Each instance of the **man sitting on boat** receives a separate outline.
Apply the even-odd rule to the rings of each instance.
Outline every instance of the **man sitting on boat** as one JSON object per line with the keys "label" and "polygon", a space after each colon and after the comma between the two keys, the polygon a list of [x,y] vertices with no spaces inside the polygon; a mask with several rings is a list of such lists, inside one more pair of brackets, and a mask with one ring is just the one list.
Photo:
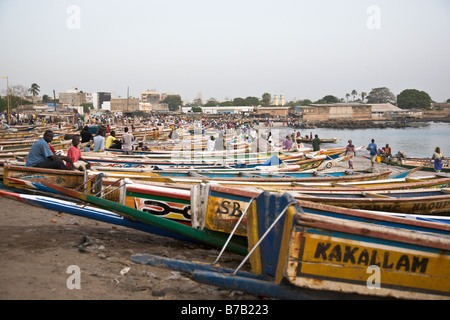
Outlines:
{"label": "man sitting on boat", "polygon": [[46,130],[43,137],[33,144],[27,157],[26,164],[27,167],[33,167],[54,169],[63,170],[68,170],[64,162],[65,161],[73,164],[71,157],[57,155],[52,152],[49,145],[53,141],[54,133],[50,130]]}
{"label": "man sitting on boat", "polygon": [[108,137],[106,140],[105,145],[105,149],[121,149],[122,145],[120,140],[118,140],[115,136],[115,131],[113,130],[111,131],[110,132]]}

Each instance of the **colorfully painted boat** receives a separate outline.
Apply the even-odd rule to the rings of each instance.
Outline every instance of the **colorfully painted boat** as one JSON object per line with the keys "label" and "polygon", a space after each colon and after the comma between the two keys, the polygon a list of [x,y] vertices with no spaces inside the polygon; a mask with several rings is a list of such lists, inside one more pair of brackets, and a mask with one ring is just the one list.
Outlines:
{"label": "colorfully painted boat", "polygon": [[[191,238],[192,240],[199,241],[205,244],[217,247],[223,247],[228,237],[226,234],[209,230],[200,230],[184,224],[180,223],[146,212],[135,209],[110,200],[105,199],[94,195],[87,194],[71,189],[60,186],[53,183],[42,182],[41,187],[71,197],[75,199],[90,203],[106,210],[112,211],[120,215],[128,218],[137,221]],[[247,241],[245,237],[237,236],[226,248],[238,254],[245,254],[247,251]],[[39,187],[37,181],[34,186]]]}
{"label": "colorfully painted boat", "polygon": [[[263,177],[237,177],[231,178],[209,177],[205,178],[201,177],[170,177],[170,178],[144,174],[131,176],[122,175],[119,171],[119,174],[110,173],[105,175],[113,177],[120,178],[140,179],[150,181],[158,181],[178,183],[200,183],[206,181],[213,181],[217,183],[231,185],[250,185],[273,186],[292,185],[292,183],[315,182],[332,182],[365,181],[383,179],[389,176],[390,172],[359,174],[331,177],[271,177],[267,178]],[[16,166],[12,166],[6,163],[4,166],[4,179],[10,177],[15,178],[26,177],[46,177],[59,184],[65,184],[69,187],[72,185],[76,186],[81,184],[80,179],[84,178],[85,173],[74,171],[43,169],[34,167]],[[96,174],[90,170],[88,174]]]}
{"label": "colorfully painted boat", "polygon": [[[389,165],[397,166],[405,168],[413,168],[420,167],[425,171],[435,171],[434,165],[434,161],[430,158],[408,158],[400,159],[394,158],[396,159],[382,161]],[[450,172],[450,162],[448,159],[442,161],[442,167],[441,172]]]}
{"label": "colorfully painted boat", "polygon": [[[321,204],[315,208],[305,206],[303,201],[299,203],[287,195],[265,193],[259,197],[249,211],[249,226],[253,226],[249,233],[249,248],[253,248],[270,225],[268,215],[278,218],[287,207],[291,212],[283,216],[284,220],[255,251],[260,251],[253,255],[252,269],[258,274],[266,273],[274,278],[276,283],[281,283],[282,278],[295,287],[401,298],[445,298],[450,296],[450,225],[417,221],[412,222],[407,219],[375,215],[344,209],[337,210]],[[378,271],[379,278],[371,276]],[[280,248],[276,256],[274,248]]]}
{"label": "colorfully painted boat", "polygon": [[130,174],[123,174],[119,171],[105,173],[106,176],[115,178],[126,177],[132,180],[140,181],[178,183],[184,184],[188,183],[193,184],[212,182],[224,185],[249,186],[260,186],[271,187],[292,186],[296,184],[319,182],[337,183],[353,181],[366,181],[384,179],[388,177],[391,172],[373,173],[365,173],[349,175],[335,176],[302,176],[298,177],[284,176],[275,176],[275,175],[267,177],[257,176],[252,176],[246,177],[245,175],[234,177],[208,177],[192,174],[191,176],[179,177],[175,176],[169,177],[162,176],[156,177],[149,177],[146,173]]}
{"label": "colorfully painted boat", "polygon": [[12,199],[31,205],[50,210],[64,213],[104,222],[158,235],[172,238],[183,241],[193,241],[191,238],[182,236],[177,233],[172,232],[146,224],[121,216],[110,211],[87,205],[81,202],[70,201],[57,199],[53,197],[18,193],[6,190],[0,190],[0,196]]}
{"label": "colorfully painted boat", "polygon": [[[339,192],[327,191],[313,191],[301,193],[294,191],[288,191],[295,199],[299,201],[332,205],[355,209],[368,210],[412,218],[418,218],[424,220],[428,218],[435,220],[447,221],[446,216],[450,216],[450,194],[448,189],[418,189],[420,190],[382,191],[352,191],[342,192],[342,194],[352,198],[346,199],[338,198]],[[225,233],[232,233],[236,225],[238,226],[234,233],[243,236],[247,235],[248,222],[246,217],[241,218],[252,200],[259,196],[264,191],[259,188],[239,188],[210,184],[197,184],[191,190],[191,217],[192,225],[197,228],[213,230]],[[328,201],[330,197],[334,201]]]}
{"label": "colorfully painted boat", "polygon": [[85,176],[87,173],[82,172],[78,171],[60,170],[48,169],[32,167],[20,166],[13,166],[5,163],[3,167],[3,180],[6,187],[14,187],[15,183],[10,179],[15,179],[30,180],[34,179],[39,178],[41,182],[44,181],[50,182],[70,188],[75,188],[81,185],[85,182],[86,178]]}
{"label": "colorfully painted boat", "polygon": [[[208,266],[202,264],[146,255],[133,255],[131,260],[137,263],[153,265],[188,272],[197,281],[262,296],[280,299],[333,299],[369,297],[411,299],[450,299],[450,225],[441,223],[408,219],[302,201],[297,201],[288,194],[264,192],[254,199],[248,209],[248,229],[249,252],[238,267],[234,270],[212,267],[219,261],[220,256]],[[250,274],[240,271],[249,260],[252,270]]]}
{"label": "colorfully painted boat", "polygon": [[435,215],[450,215],[450,189],[436,189],[380,191],[348,191],[344,192],[338,191],[326,191],[290,192],[295,198],[309,201],[355,209],[370,210],[410,214]]}
{"label": "colorfully painted boat", "polygon": [[[321,137],[320,142],[321,143],[336,143],[341,140],[340,139],[334,138],[326,138],[322,139]],[[312,140],[314,139],[304,138],[297,139],[297,141],[299,144],[300,142],[305,143],[312,143]]]}

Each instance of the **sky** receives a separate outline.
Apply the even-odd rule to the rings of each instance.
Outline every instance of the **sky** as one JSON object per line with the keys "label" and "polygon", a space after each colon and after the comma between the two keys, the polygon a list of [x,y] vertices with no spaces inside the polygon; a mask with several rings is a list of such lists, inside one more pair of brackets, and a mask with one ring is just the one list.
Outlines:
{"label": "sky", "polygon": [[[155,89],[161,93],[180,94],[185,103],[200,96],[205,100],[212,98],[222,101],[239,97],[255,96],[260,98],[265,91],[273,95],[284,95],[286,101],[301,99],[317,100],[328,94],[341,98],[353,90],[369,93],[373,88],[387,87],[396,95],[407,88],[426,91],[434,101],[443,102],[450,98],[450,0],[318,0],[314,1],[292,0],[125,0],[0,0],[0,75],[8,76],[10,85],[23,85],[29,88],[33,82],[40,86],[42,94],[53,96],[53,89],[58,93],[77,88],[86,92],[112,91],[114,96],[126,97],[128,87],[131,96],[138,97],[142,91]],[[0,79],[0,91],[6,88],[6,79]]]}

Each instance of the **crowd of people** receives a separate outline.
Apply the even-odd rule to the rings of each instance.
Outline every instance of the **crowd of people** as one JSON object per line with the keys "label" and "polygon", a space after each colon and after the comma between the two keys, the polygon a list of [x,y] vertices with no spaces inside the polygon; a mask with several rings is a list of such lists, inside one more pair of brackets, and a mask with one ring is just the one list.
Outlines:
{"label": "crowd of people", "polygon": [[[172,116],[168,117],[154,116],[146,118],[140,117],[126,117],[113,115],[102,117],[90,116],[86,118],[79,118],[75,125],[80,131],[79,135],[75,136],[72,141],[72,145],[65,156],[58,156],[51,148],[51,143],[53,139],[53,132],[49,130],[45,132],[44,136],[33,145],[27,158],[27,166],[58,169],[79,170],[84,170],[90,166],[81,156],[81,151],[90,151],[99,152],[109,149],[121,149],[127,154],[131,154],[133,150],[146,151],[150,149],[143,142],[139,142],[137,146],[133,149],[134,138],[132,132],[136,125],[153,126],[150,137],[158,141],[160,133],[158,126],[169,126],[173,129],[168,138],[178,139],[178,129],[189,126],[203,133],[207,129],[214,129],[219,135],[209,137],[206,144],[206,151],[222,150],[226,149],[223,137],[231,131],[238,137],[242,139],[249,145],[252,152],[260,152],[261,140],[265,146],[264,150],[269,151],[273,148],[278,147],[283,151],[290,152],[299,152],[304,146],[301,141],[302,137],[300,130],[295,130],[283,138],[279,137],[265,120],[255,119],[246,119],[242,117],[230,115],[213,118],[198,118],[182,116]],[[395,158],[402,158],[406,157],[401,151],[393,156],[391,147],[387,144],[379,149],[373,138],[367,148],[372,168],[382,160],[386,162]],[[442,161],[445,157],[438,146],[432,156],[436,172],[442,170]],[[313,151],[321,151],[321,140],[316,133],[313,139],[312,134],[305,136],[311,144]],[[356,149],[351,139],[345,149],[345,155],[356,156]],[[116,137],[116,130],[110,129],[114,126],[124,126],[122,137]],[[254,128],[261,123],[266,128],[267,135],[261,134]],[[91,133],[89,127],[96,124],[97,130],[95,135]],[[353,161],[351,157],[348,161],[349,169],[353,169]],[[79,148],[80,144],[85,144],[92,141],[91,146]]]}

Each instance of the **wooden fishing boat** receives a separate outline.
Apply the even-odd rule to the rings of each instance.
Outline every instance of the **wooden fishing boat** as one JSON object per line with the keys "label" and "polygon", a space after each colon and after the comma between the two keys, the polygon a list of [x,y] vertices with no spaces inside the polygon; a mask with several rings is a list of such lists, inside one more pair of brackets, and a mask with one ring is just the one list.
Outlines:
{"label": "wooden fishing boat", "polygon": [[[385,179],[392,172],[382,172],[380,173],[374,173],[360,174],[332,177],[274,177],[270,178],[256,177],[239,177],[226,179],[218,177],[219,178],[185,177],[168,177],[141,175],[129,175],[108,173],[104,175],[116,178],[116,179],[128,177],[130,179],[139,179],[148,181],[178,183],[188,183],[195,184],[209,181],[226,185],[251,186],[263,186],[268,187],[291,186],[296,183],[313,182],[333,182],[338,183],[354,181],[365,181],[381,179]],[[17,178],[26,177],[30,178],[37,177],[44,177],[58,184],[64,185],[68,187],[81,184],[80,180],[84,177],[84,173],[75,171],[45,169],[21,166],[13,166],[6,163],[4,166],[4,173],[3,177],[7,184],[7,178]],[[89,171],[89,174],[97,174],[93,171]]]}
{"label": "wooden fishing boat", "polygon": [[390,172],[374,173],[366,173],[338,176],[324,176],[326,177],[316,176],[293,177],[285,176],[274,176],[266,178],[261,176],[253,176],[247,177],[243,176],[223,178],[221,177],[205,177],[193,175],[185,177],[169,176],[149,177],[146,173],[130,174],[124,174],[119,171],[111,173],[105,173],[106,176],[115,178],[126,177],[132,180],[138,180],[151,182],[154,181],[176,183],[186,183],[195,184],[209,182],[225,185],[248,186],[263,186],[267,187],[288,186],[292,186],[297,183],[304,184],[302,183],[323,182],[333,182],[337,183],[353,181],[367,181],[371,180],[384,179],[389,176]]}
{"label": "wooden fishing boat", "polygon": [[[324,143],[322,144],[329,143],[336,143],[341,140],[336,138],[332,138],[322,139],[321,137],[320,142],[320,143]],[[304,143],[312,143],[312,140],[314,139],[304,138],[299,138],[301,139],[296,139],[298,144],[299,143],[301,142]]]}
{"label": "wooden fishing boat", "polygon": [[146,158],[120,158],[116,157],[112,158],[94,157],[86,156],[83,158],[94,166],[124,167],[139,167],[143,168],[147,166],[152,167],[156,166],[161,167],[175,167],[179,166],[190,167],[195,167],[209,165],[213,165],[217,163],[224,163],[231,166],[237,163],[247,166],[252,166],[254,167],[263,163],[265,159],[256,159],[252,160],[244,159],[232,159],[229,161],[224,161],[221,159],[211,159],[211,160],[199,158],[195,158],[191,161],[181,158],[175,158],[170,160],[164,159],[159,160],[157,159],[154,160]]}
{"label": "wooden fishing boat", "polygon": [[345,192],[331,191],[290,192],[295,198],[304,200],[349,208],[411,214],[434,215],[450,215],[450,189],[423,189],[419,190],[371,191],[349,191]]}
{"label": "wooden fishing boat", "polygon": [[280,168],[277,166],[270,166],[276,168],[272,168],[265,170],[256,170],[261,168],[260,167],[254,168],[210,168],[203,169],[199,168],[185,169],[177,169],[149,170],[138,168],[121,168],[99,167],[95,167],[95,170],[99,172],[103,172],[110,176],[117,176],[121,175],[129,177],[136,177],[136,179],[143,180],[147,177],[166,177],[170,178],[175,177],[195,177],[204,179],[213,178],[220,178],[224,179],[241,177],[254,178],[299,178],[322,177],[325,179],[331,177],[336,177],[359,174],[365,174],[368,172],[362,171],[358,171],[352,172],[344,170],[325,173],[326,172],[315,171],[303,172],[305,171],[290,170],[290,165],[284,168]]}
{"label": "wooden fishing boat", "polygon": [[[197,281],[259,295],[282,299],[331,299],[354,298],[359,299],[363,296],[408,299],[448,299],[450,295],[450,225],[441,223],[421,221],[388,216],[296,200],[288,194],[277,194],[265,192],[252,201],[248,211],[248,229],[249,252],[238,267],[234,270],[212,267],[219,261],[220,255],[209,267],[202,264],[146,255],[133,255],[131,260],[136,263],[162,266],[190,273]],[[253,273],[242,272],[241,268],[249,260]]]}
{"label": "wooden fishing boat", "polygon": [[183,236],[177,233],[169,231],[136,221],[130,219],[119,215],[108,210],[104,210],[96,207],[86,205],[85,203],[81,202],[63,200],[52,197],[37,195],[19,193],[6,190],[0,190],[0,196],[12,199],[31,205],[50,210],[104,222],[129,228],[149,233],[172,238],[183,241],[188,241],[193,242],[192,238]]}
{"label": "wooden fishing boat", "polygon": [[[413,221],[399,218],[374,215],[343,209],[338,210],[328,206],[308,207],[303,201],[298,203],[288,196],[264,193],[256,201],[256,205],[251,207],[249,213],[250,226],[258,226],[249,231],[249,248],[253,248],[270,225],[267,220],[276,220],[287,206],[292,212],[284,216],[284,221],[256,248],[251,267],[258,274],[269,273],[279,284],[283,278],[294,287],[402,298],[430,299],[450,297],[450,252],[450,225]],[[371,281],[374,270],[379,271],[380,278]],[[271,218],[266,217],[271,214]]]}
{"label": "wooden fishing boat", "polygon": [[[208,245],[219,247],[223,247],[227,239],[227,235],[222,233],[209,230],[202,230],[196,229],[190,226],[167,219],[123,205],[119,203],[92,195],[83,193],[75,190],[70,189],[51,183],[43,182],[42,185],[53,191],[93,204],[103,209],[112,211],[122,216],[147,224],[185,236]],[[243,237],[238,237],[232,241],[227,248],[231,251],[240,254],[245,254],[247,251],[247,240]]]}
{"label": "wooden fishing boat", "polygon": [[82,172],[78,171],[62,170],[48,169],[32,167],[20,166],[12,166],[5,162],[3,169],[3,180],[6,187],[12,187],[16,186],[15,182],[12,179],[32,180],[33,179],[39,178],[41,182],[44,181],[51,182],[63,186],[70,188],[75,188],[81,185],[85,182],[87,173]]}
{"label": "wooden fishing boat", "polygon": [[[430,158],[411,158],[399,159],[395,158],[390,160],[383,160],[381,161],[390,165],[397,166],[405,168],[415,168],[420,167],[425,171],[435,171],[434,165],[434,161]],[[450,172],[450,160],[443,160],[442,165],[443,163],[441,172]]]}
{"label": "wooden fishing boat", "polygon": [[[26,145],[18,145],[11,148],[5,148],[2,150],[0,150],[0,154],[4,154],[14,152],[12,153],[25,152],[29,153],[30,150],[32,146],[32,144],[28,144]],[[70,146],[72,142],[72,140],[61,140],[63,141],[58,141],[55,143],[52,142],[51,144],[54,149],[58,151],[61,150],[67,150]],[[85,144],[80,144],[80,148],[81,147],[91,144],[89,143],[83,143]]]}
{"label": "wooden fishing boat", "polygon": [[[364,210],[378,211],[386,213],[402,213],[404,217],[412,216],[424,219],[427,215],[444,216],[450,216],[450,194],[449,189],[433,189],[382,191],[348,191],[344,192],[328,191],[310,191],[301,193],[293,189],[288,192],[297,200],[306,201]],[[191,190],[191,220],[194,227],[201,229],[205,228],[226,233],[231,233],[233,229],[248,206],[251,200],[259,196],[264,191],[259,188],[239,188],[208,184],[197,184]],[[244,217],[235,233],[244,237],[247,233],[247,221]]]}
{"label": "wooden fishing boat", "polygon": [[[41,183],[50,182],[72,189],[79,189],[82,184],[86,184],[86,189],[90,189],[95,185],[95,191],[90,192],[90,194],[104,194],[109,193],[104,197],[107,199],[147,213],[189,225],[191,224],[190,217],[190,187],[167,187],[132,183],[129,179],[116,178],[112,179],[104,177],[103,173],[97,173],[89,175],[86,173],[80,176],[81,172],[71,171],[59,172],[59,170],[54,170],[50,176],[47,171],[37,170],[38,171],[21,170],[15,170],[9,166],[3,179],[6,187],[12,188],[40,190],[46,192],[50,191]],[[120,186],[124,186],[116,191],[107,191]],[[75,177],[70,176],[71,172],[75,173]],[[55,178],[54,175],[61,178]]]}
{"label": "wooden fishing boat", "polygon": [[450,186],[450,178],[439,178],[434,176],[432,177],[424,177],[424,179],[403,178],[368,181],[339,183],[296,183],[292,186],[278,187],[276,188],[263,186],[259,186],[260,189],[268,191],[288,192],[295,191],[299,192],[308,191],[326,190],[331,191],[355,191],[355,190],[371,192],[372,191],[401,190],[431,188],[444,188]]}

